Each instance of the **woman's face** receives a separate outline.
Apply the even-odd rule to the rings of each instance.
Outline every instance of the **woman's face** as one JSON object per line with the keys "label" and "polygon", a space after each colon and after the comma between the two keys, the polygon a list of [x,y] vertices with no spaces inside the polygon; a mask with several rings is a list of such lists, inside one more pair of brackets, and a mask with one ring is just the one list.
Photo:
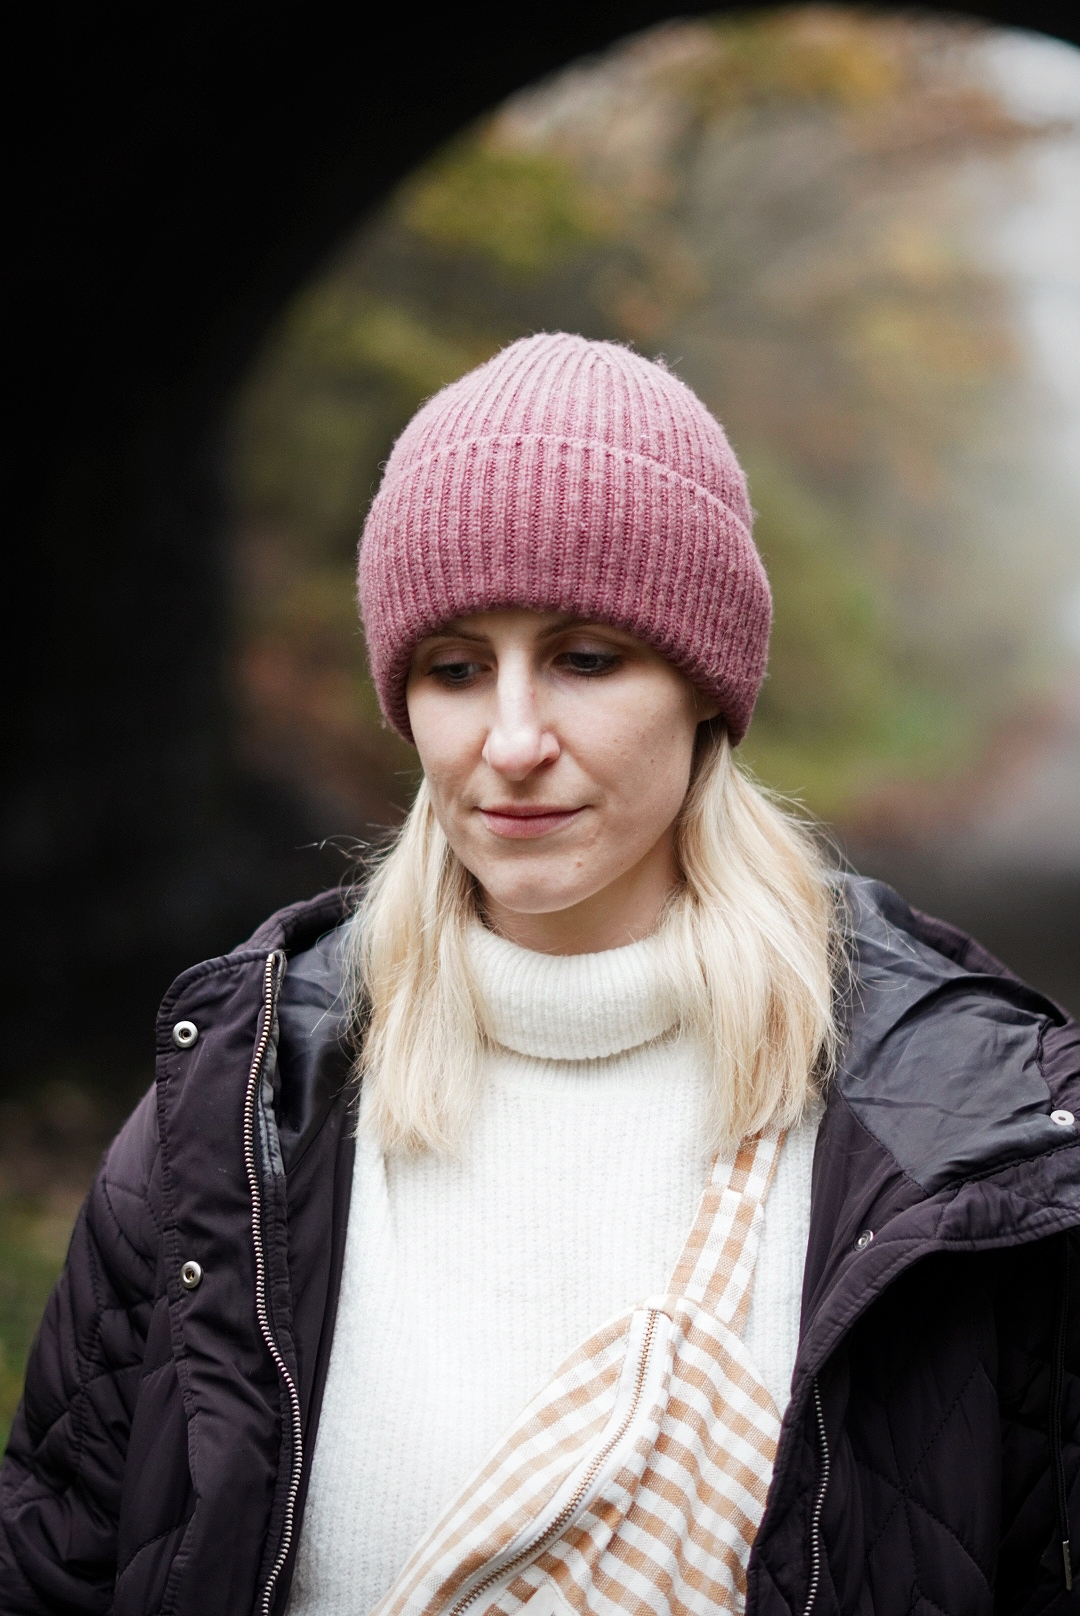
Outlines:
{"label": "woman's face", "polygon": [[562,615],[514,608],[482,613],[457,620],[416,647],[406,688],[410,722],[439,821],[455,853],[481,885],[488,920],[502,933],[525,947],[560,953],[595,951],[623,944],[651,932],[677,877],[673,825],[688,788],[696,725],[716,711],[666,659],[620,630]]}

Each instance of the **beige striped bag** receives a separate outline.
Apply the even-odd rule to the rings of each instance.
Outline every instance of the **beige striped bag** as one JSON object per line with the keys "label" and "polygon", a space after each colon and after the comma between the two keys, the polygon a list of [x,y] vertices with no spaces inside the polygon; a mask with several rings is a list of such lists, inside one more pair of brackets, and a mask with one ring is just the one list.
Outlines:
{"label": "beige striped bag", "polygon": [[763,1513],[779,1432],[777,1410],[742,1340],[765,1204],[782,1137],[772,1132],[742,1144],[734,1163],[716,1161],[667,1295],[649,1300],[592,1334],[523,1412],[416,1550],[372,1616],[508,1616],[529,1605],[529,1616],[614,1616],[615,1612],[657,1616],[715,1616],[716,1611],[743,1611],[750,1550]]}

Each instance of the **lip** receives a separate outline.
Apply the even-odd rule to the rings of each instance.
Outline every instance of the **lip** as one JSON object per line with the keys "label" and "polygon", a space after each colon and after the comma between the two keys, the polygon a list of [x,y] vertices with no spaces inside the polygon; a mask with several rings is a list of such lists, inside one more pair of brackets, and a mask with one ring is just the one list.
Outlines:
{"label": "lip", "polygon": [[541,837],[567,825],[583,811],[579,808],[562,809],[540,805],[534,806],[500,806],[490,808],[478,808],[479,812],[487,827],[496,835],[509,839],[528,839]]}

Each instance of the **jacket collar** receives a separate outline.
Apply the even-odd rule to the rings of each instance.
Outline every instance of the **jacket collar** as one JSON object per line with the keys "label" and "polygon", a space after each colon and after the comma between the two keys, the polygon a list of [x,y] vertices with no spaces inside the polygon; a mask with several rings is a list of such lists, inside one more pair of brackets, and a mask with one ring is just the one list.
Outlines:
{"label": "jacket collar", "polygon": [[[895,1274],[931,1250],[1014,1245],[1080,1222],[1080,1127],[1057,1125],[1050,1112],[1065,1107],[1080,1120],[1080,1030],[1059,1007],[1020,981],[965,935],[912,909],[884,884],[851,875],[841,880],[850,919],[852,969],[843,1056],[831,1085],[815,1157],[811,1225],[803,1289],[803,1334],[809,1372],[853,1319]],[[286,1169],[298,1162],[332,1106],[350,1092],[342,979],[343,924],[356,895],[336,890],[273,915],[244,949],[282,948],[290,957],[279,1002],[277,1106]]]}
{"label": "jacket collar", "polygon": [[317,1136],[330,1110],[340,1102],[347,1103],[356,1094],[350,1080],[354,1054],[348,1038],[349,1007],[346,1002],[344,946],[347,920],[357,895],[345,889],[336,889],[307,902],[295,904],[271,917],[247,945],[268,952],[277,948],[286,954],[287,963],[277,1001],[277,1046],[273,1074],[274,1101],[283,1165],[288,1173],[295,1168]]}
{"label": "jacket collar", "polygon": [[[1067,1131],[1050,1119],[1055,1103],[1043,1068],[1047,1034],[1076,1028],[1063,1010],[1019,980],[960,933],[911,909],[892,889],[879,882],[848,876],[841,882],[850,917],[852,979],[845,1009],[846,1033],[843,1055],[831,1086],[829,1107],[846,1106],[868,1139],[887,1153],[897,1174],[928,1196],[1010,1164],[1033,1160],[1079,1137],[1080,1129]],[[285,950],[290,959],[280,997],[283,1071],[281,1101],[287,1119],[299,1119],[310,1107],[324,1045],[339,1046],[347,1014],[342,995],[342,927],[356,895],[337,889],[278,912],[256,932],[243,951]]]}
{"label": "jacket collar", "polygon": [[1062,1145],[1062,1130],[1051,1121],[1052,1102],[1040,1057],[1047,1028],[1068,1022],[1063,1012],[981,952],[977,966],[946,954],[916,913],[884,884],[850,877],[844,883],[851,916],[853,975],[846,1046],[834,1086],[868,1133],[890,1153],[899,1169],[929,1194],[1006,1163],[1035,1157]]}
{"label": "jacket collar", "polygon": [[1059,1007],[1022,983],[962,934],[919,914],[883,884],[849,876],[843,883],[851,921],[852,979],[843,1056],[831,1085],[815,1154],[810,1235],[804,1272],[801,1340],[793,1387],[793,1405],[854,1320],[899,1273],[932,1251],[985,1250],[1024,1243],[1080,1223],[1080,1127],[1051,1121],[1051,1111],[1065,1108],[1080,1121],[1080,1030]]}

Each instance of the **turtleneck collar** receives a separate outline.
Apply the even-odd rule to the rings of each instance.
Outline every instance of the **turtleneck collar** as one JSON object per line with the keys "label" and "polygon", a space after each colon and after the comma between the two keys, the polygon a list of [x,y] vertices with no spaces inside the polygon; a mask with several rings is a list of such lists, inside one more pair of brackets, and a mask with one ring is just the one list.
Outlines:
{"label": "turtleneck collar", "polygon": [[596,954],[550,955],[521,948],[476,923],[469,932],[469,952],[476,985],[485,1008],[489,1032],[499,1044],[520,1054],[548,1060],[580,1060],[606,1057],[655,1040],[673,1028],[679,1016],[660,967],[662,943],[655,937]]}

